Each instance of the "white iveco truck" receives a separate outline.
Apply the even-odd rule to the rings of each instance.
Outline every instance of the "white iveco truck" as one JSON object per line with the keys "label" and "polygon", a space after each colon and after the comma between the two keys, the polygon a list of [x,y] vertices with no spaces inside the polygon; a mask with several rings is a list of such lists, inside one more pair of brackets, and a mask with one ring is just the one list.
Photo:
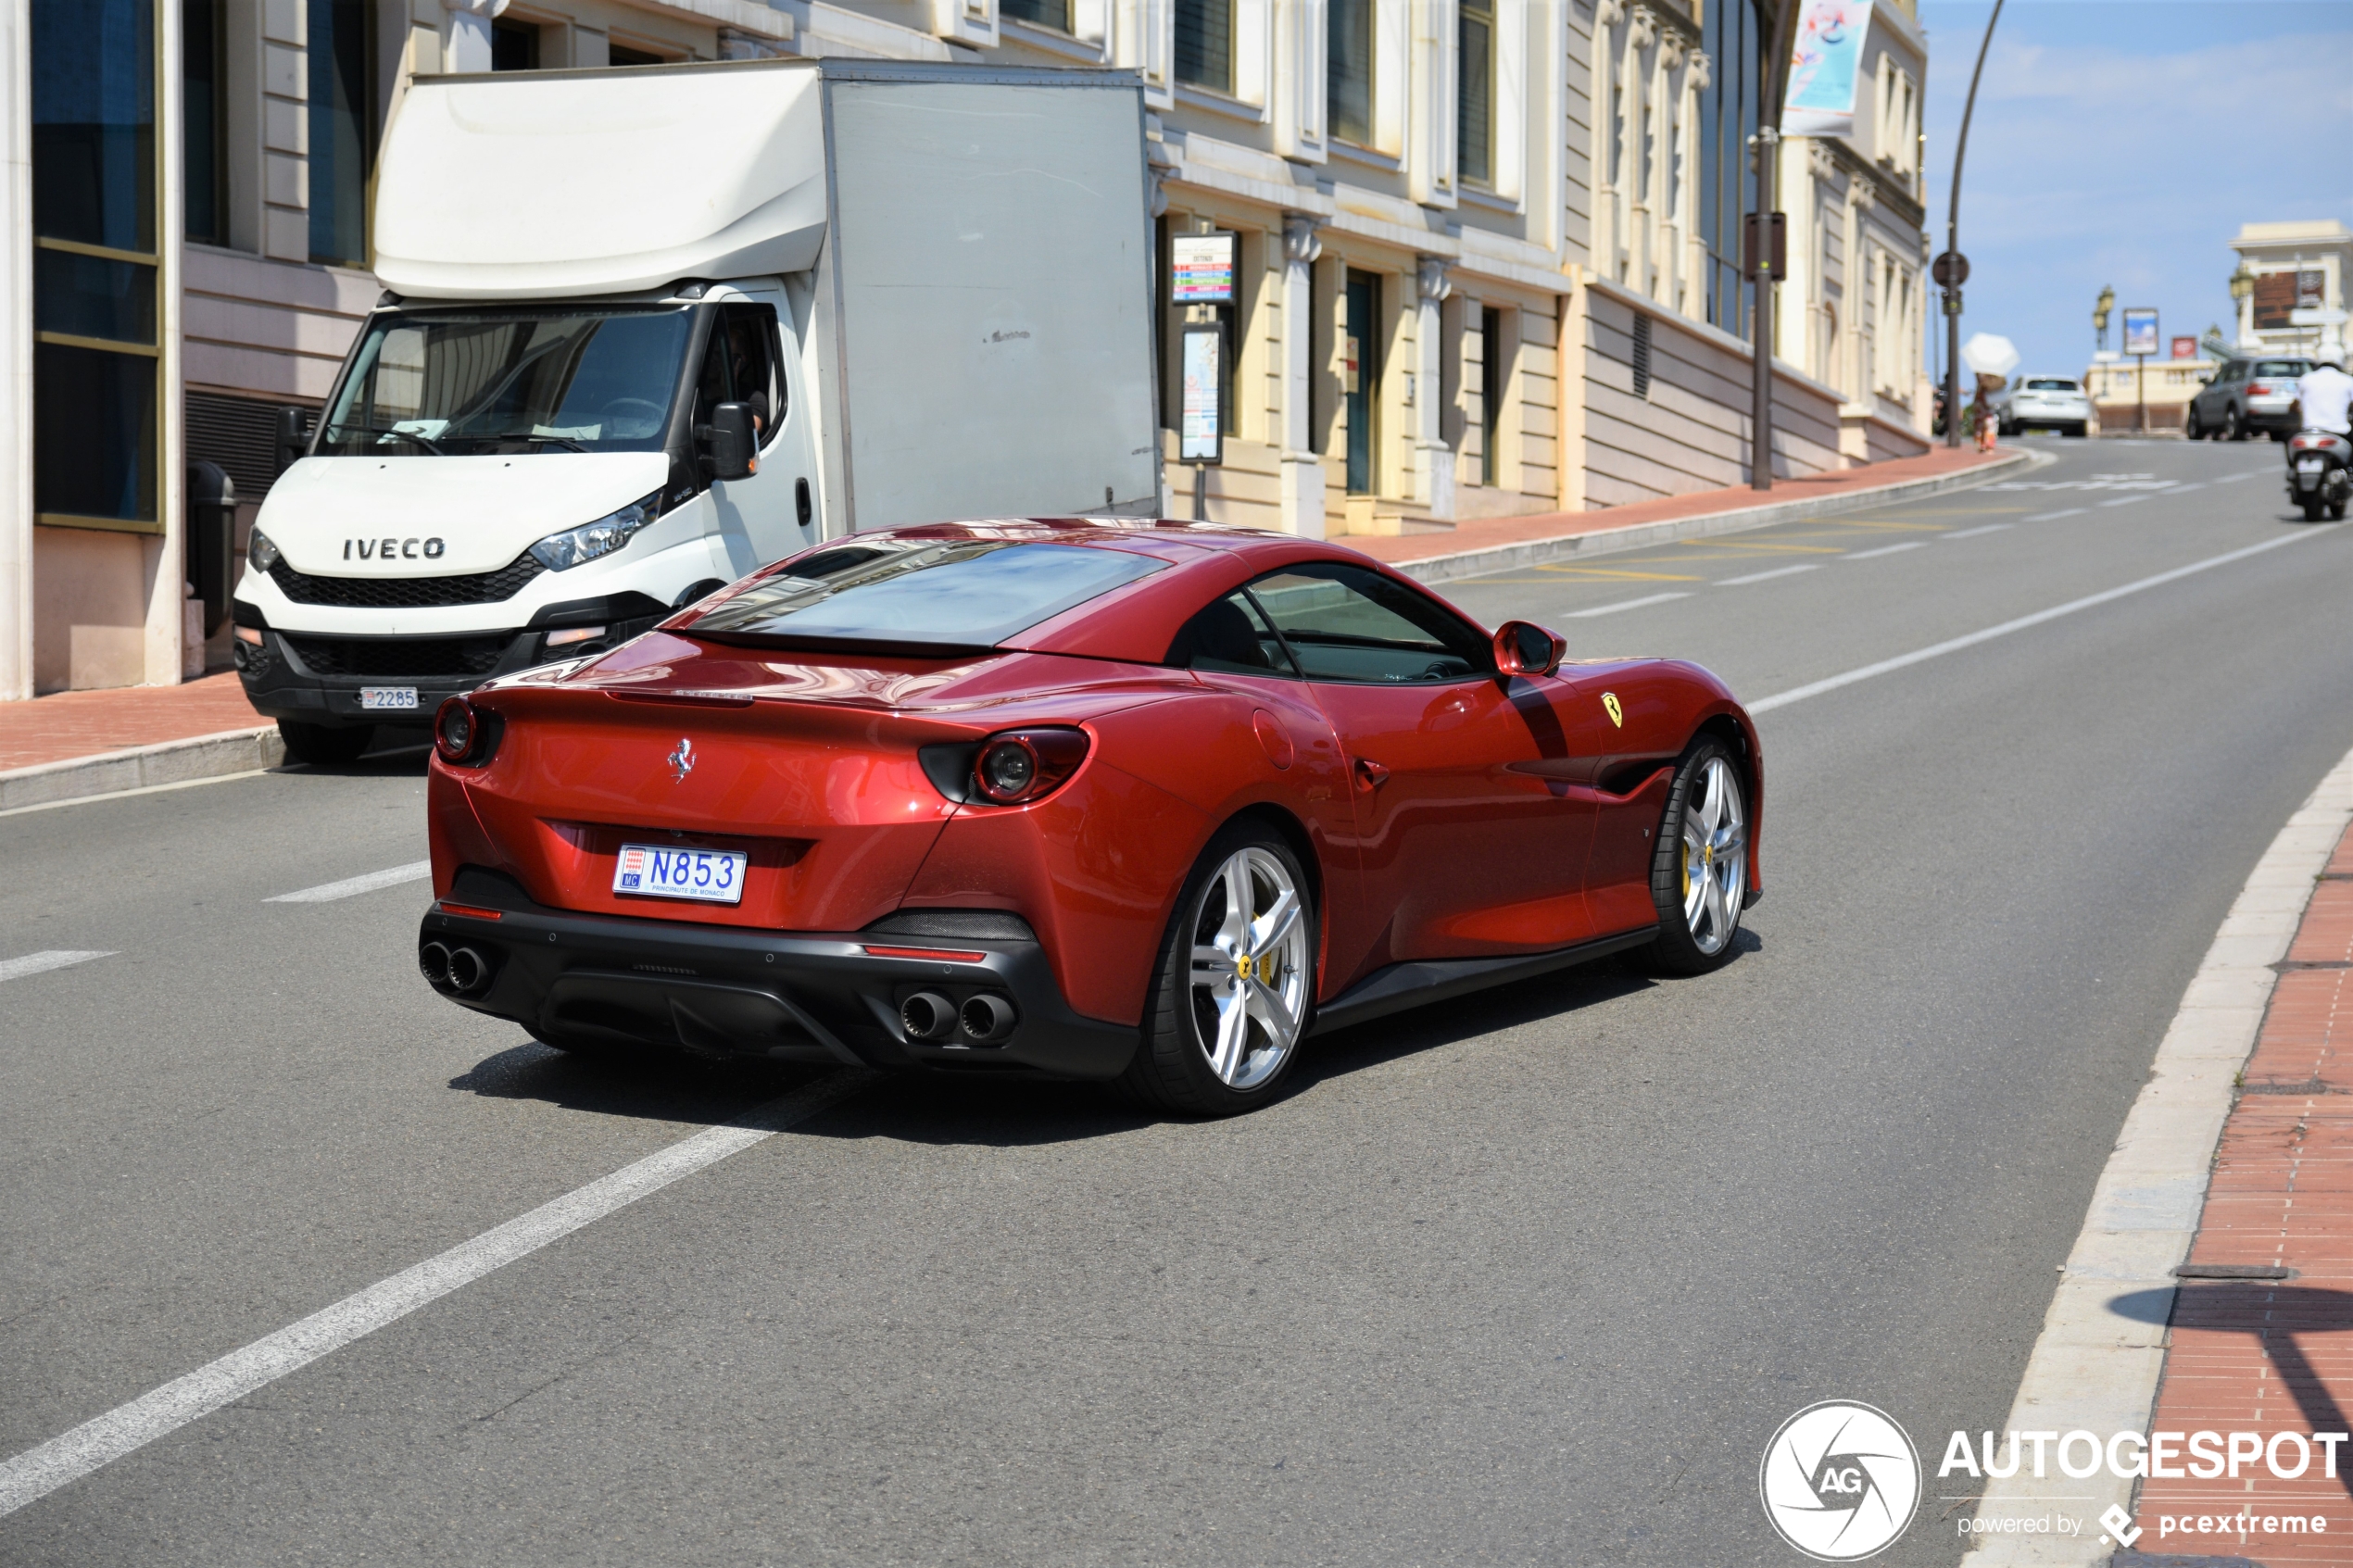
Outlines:
{"label": "white iveco truck", "polygon": [[439,700],[496,674],[614,646],[710,592],[806,545],[861,529],[987,515],[1151,514],[1159,507],[1149,197],[1140,89],[1127,74],[827,61],[752,62],[418,79],[386,131],[375,212],[376,270],[389,290],[361,329],[332,395],[260,511],[234,601],[238,663],[247,693],[300,760],[348,760],[380,723],[427,722]]}

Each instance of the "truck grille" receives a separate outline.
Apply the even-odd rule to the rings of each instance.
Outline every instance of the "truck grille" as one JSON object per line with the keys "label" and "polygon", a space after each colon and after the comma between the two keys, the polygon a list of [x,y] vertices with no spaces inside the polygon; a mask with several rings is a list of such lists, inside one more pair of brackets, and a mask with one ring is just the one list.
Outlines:
{"label": "truck grille", "polygon": [[300,604],[357,608],[411,608],[488,603],[507,600],[546,568],[527,552],[497,571],[462,575],[408,578],[341,577],[311,575],[297,571],[282,558],[270,569],[271,579],[290,600]]}
{"label": "truck grille", "polygon": [[488,675],[503,659],[516,633],[465,637],[428,638],[333,638],[280,633],[304,665],[315,675],[329,677],[413,678],[480,677]]}

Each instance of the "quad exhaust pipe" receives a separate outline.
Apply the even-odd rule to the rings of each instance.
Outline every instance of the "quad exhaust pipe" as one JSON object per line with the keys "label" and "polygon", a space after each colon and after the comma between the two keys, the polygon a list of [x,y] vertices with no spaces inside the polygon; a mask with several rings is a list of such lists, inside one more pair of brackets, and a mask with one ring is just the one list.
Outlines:
{"label": "quad exhaust pipe", "polygon": [[492,972],[489,961],[477,948],[461,946],[454,948],[439,941],[429,941],[421,946],[418,959],[422,974],[435,990],[445,995],[472,996],[486,988]]}

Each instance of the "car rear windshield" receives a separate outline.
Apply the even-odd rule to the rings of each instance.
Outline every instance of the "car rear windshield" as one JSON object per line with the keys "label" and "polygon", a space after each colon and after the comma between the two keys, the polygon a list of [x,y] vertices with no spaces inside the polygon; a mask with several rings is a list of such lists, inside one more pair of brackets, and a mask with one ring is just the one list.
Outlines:
{"label": "car rear windshield", "polygon": [[2070,380],[2045,378],[2030,379],[2025,385],[2026,391],[2074,392],[2078,390],[2077,383]]}
{"label": "car rear windshield", "polygon": [[807,556],[714,607],[687,626],[691,633],[921,648],[991,646],[1081,604],[1163,569],[1167,562],[1129,551],[1040,542],[888,540],[848,543]]}
{"label": "car rear windshield", "polygon": [[2300,377],[2310,369],[2309,362],[2296,359],[2279,359],[2257,362],[2250,373],[2255,376],[2285,377]]}

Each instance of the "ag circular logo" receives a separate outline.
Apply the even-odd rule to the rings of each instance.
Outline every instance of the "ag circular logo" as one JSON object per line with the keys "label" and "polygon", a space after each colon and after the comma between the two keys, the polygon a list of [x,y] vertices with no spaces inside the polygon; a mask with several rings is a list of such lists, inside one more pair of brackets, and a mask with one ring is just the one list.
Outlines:
{"label": "ag circular logo", "polygon": [[1919,1499],[1922,1479],[1917,1450],[1900,1424],[1872,1406],[1831,1399],[1806,1408],[1785,1421],[1768,1444],[1760,1469],[1760,1492],[1765,1511],[1777,1531],[1795,1549],[1820,1562],[1849,1562],[1871,1556],[1894,1542],[1910,1524]]}

